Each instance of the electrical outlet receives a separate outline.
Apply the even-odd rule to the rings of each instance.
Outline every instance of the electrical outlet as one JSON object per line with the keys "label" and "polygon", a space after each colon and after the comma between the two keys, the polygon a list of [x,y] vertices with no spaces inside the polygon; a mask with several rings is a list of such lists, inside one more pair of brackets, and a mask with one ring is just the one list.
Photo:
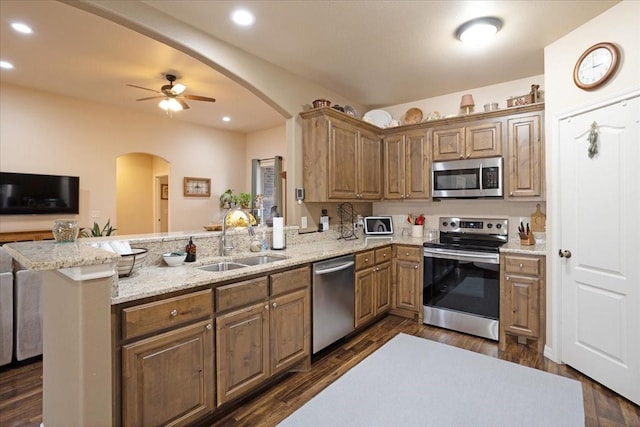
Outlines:
{"label": "electrical outlet", "polygon": [[91,212],[91,217],[94,218],[99,218],[100,216],[100,211],[95,210]]}
{"label": "electrical outlet", "polygon": [[302,216],[301,219],[301,226],[300,226],[302,229],[306,229],[307,227],[307,218],[306,216]]}

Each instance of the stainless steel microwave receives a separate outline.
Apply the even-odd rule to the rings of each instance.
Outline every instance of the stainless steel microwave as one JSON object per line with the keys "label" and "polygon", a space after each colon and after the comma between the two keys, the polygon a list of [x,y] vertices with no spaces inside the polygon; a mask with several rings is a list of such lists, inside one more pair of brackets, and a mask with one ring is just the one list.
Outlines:
{"label": "stainless steel microwave", "polygon": [[501,156],[492,158],[456,160],[432,163],[432,198],[464,198],[503,197],[503,160]]}

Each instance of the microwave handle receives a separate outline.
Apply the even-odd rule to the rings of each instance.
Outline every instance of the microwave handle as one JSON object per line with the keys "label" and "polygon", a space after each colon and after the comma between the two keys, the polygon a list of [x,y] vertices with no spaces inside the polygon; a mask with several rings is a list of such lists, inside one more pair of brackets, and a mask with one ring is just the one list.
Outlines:
{"label": "microwave handle", "polygon": [[482,194],[483,190],[483,164],[481,161],[480,165],[479,174],[479,185],[480,191]]}

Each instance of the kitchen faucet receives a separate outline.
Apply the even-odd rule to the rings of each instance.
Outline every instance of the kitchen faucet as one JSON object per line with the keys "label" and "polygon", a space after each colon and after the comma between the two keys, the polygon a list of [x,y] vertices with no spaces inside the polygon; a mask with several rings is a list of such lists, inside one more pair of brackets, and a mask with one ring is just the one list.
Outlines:
{"label": "kitchen faucet", "polygon": [[221,256],[226,256],[230,255],[234,247],[233,243],[229,240],[227,240],[226,232],[227,222],[227,218],[232,211],[237,211],[244,215],[247,221],[248,227],[248,232],[251,237],[255,235],[249,214],[243,210],[239,208],[229,208],[225,213],[223,218],[222,225],[222,234],[220,244],[220,250]]}

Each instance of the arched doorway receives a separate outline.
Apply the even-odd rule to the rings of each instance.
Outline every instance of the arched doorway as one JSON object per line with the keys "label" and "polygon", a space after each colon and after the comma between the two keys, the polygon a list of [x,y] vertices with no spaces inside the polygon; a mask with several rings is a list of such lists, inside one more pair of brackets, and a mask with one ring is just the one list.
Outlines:
{"label": "arched doorway", "polygon": [[129,153],[116,158],[116,214],[118,235],[123,235],[162,232],[168,232],[169,204],[170,193],[168,185],[170,165],[166,160],[153,154],[143,153]]}

